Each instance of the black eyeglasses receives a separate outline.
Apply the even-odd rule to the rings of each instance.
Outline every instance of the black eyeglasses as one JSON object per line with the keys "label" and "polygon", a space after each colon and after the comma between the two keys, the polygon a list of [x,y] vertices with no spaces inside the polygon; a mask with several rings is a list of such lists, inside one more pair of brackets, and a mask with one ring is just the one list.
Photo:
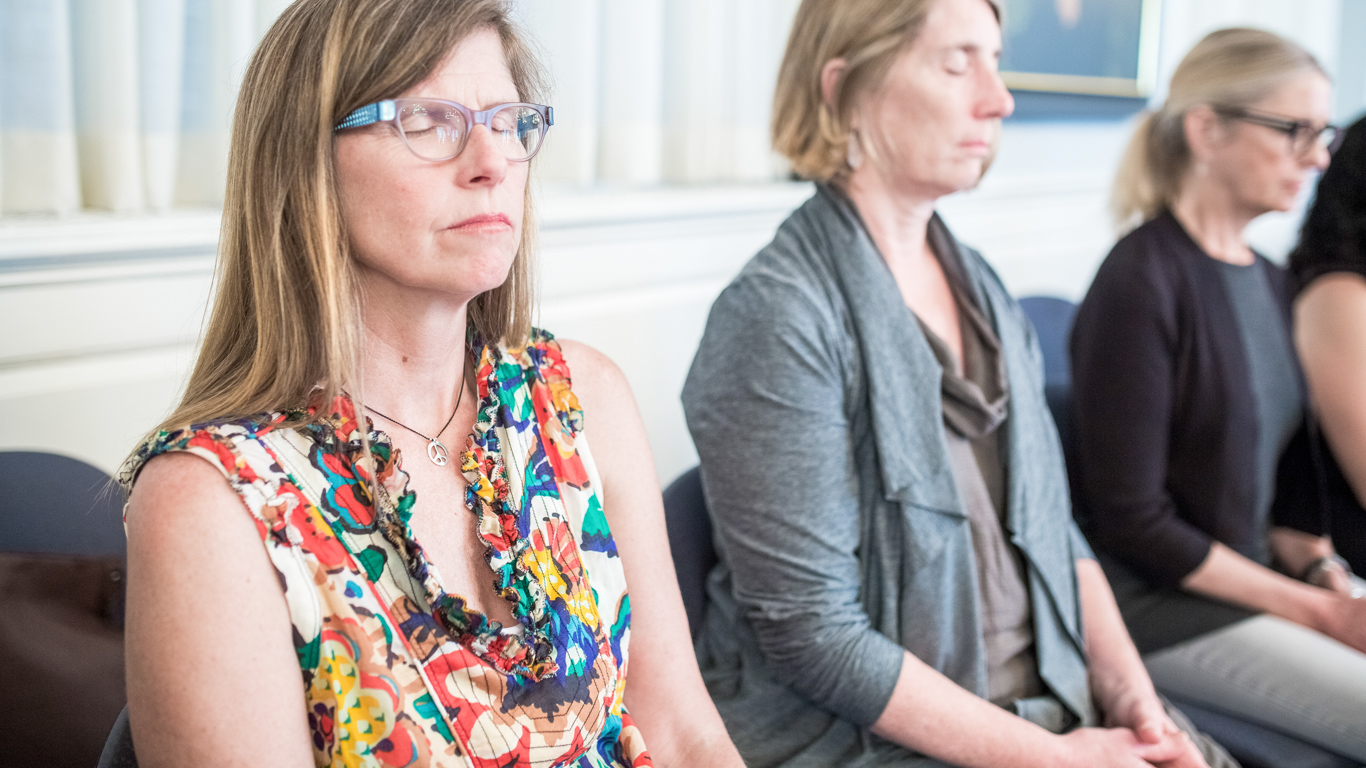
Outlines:
{"label": "black eyeglasses", "polygon": [[1303,155],[1316,145],[1327,150],[1330,154],[1336,150],[1345,134],[1338,126],[1330,124],[1316,124],[1306,120],[1296,120],[1238,107],[1222,106],[1213,106],[1214,111],[1223,117],[1266,127],[1286,135],[1290,143],[1290,150],[1296,155]]}

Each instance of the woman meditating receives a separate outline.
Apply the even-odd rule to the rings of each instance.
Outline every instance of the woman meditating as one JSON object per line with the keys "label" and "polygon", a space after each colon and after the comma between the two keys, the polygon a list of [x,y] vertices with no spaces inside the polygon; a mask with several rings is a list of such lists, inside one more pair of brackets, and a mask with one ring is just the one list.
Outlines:
{"label": "woman meditating", "polygon": [[979,183],[1013,101],[996,71],[1002,38],[996,7],[985,0],[807,0],[800,6],[780,72],[773,125],[775,145],[818,189],[717,299],[682,396],[717,534],[720,562],[708,583],[711,602],[697,643],[704,679],[749,766],[1127,767],[1228,765],[1227,754],[1203,737],[1197,747],[1165,711],[1125,630],[1102,572],[1072,520],[1061,448],[1046,406],[1039,349],[1028,321],[981,255],[959,243],[935,214],[936,200]]}
{"label": "woman meditating", "polygon": [[528,169],[554,119],[551,108],[536,103],[537,67],[500,1],[479,0],[302,0],[289,7],[265,37],[246,72],[235,117],[216,293],[201,352],[180,406],[126,463],[129,581],[127,623],[129,714],[139,762],[144,766],[741,766],[698,674],[672,569],[649,447],[627,384],[612,363],[593,350],[530,327],[533,279]]}
{"label": "woman meditating", "polygon": [[1306,388],[1292,341],[1290,276],[1250,248],[1243,234],[1250,221],[1267,212],[1290,210],[1312,171],[1328,166],[1335,130],[1329,123],[1331,84],[1314,58],[1290,41],[1258,29],[1225,29],[1207,35],[1178,64],[1164,105],[1140,123],[1115,184],[1117,221],[1133,227],[1108,254],[1077,314],[1071,341],[1078,482],[1090,529],[1130,630],[1160,690],[1267,725],[1362,762],[1366,754],[1366,601],[1352,599],[1353,583],[1334,555],[1321,479],[1333,467],[1331,454],[1316,445]]}

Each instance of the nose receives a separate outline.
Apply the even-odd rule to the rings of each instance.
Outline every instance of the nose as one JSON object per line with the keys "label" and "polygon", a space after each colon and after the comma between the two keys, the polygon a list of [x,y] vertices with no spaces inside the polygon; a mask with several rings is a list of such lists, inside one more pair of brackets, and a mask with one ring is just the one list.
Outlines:
{"label": "nose", "polygon": [[1013,112],[1015,104],[1013,96],[1005,85],[999,73],[995,69],[983,70],[985,76],[979,81],[980,95],[978,102],[978,117],[982,119],[998,119],[1007,117]]}
{"label": "nose", "polygon": [[1308,161],[1307,165],[1319,171],[1326,169],[1331,161],[1331,156],[1327,147],[1316,141],[1312,146],[1312,150],[1307,156]]}
{"label": "nose", "polygon": [[476,125],[470,133],[465,147],[457,157],[460,183],[467,186],[495,186],[507,176],[509,161],[490,130],[485,125]]}

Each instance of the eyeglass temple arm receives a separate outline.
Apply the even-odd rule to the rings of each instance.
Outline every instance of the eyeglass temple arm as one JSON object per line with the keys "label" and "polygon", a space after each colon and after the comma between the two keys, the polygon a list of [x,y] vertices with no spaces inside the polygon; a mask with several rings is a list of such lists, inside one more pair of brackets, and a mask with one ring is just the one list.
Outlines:
{"label": "eyeglass temple arm", "polygon": [[334,127],[334,131],[368,125],[393,119],[396,113],[394,100],[383,100],[357,109],[350,113],[339,123]]}
{"label": "eyeglass temple arm", "polygon": [[[392,120],[396,113],[396,106],[394,100],[383,100],[357,109],[349,114],[339,123],[334,127],[334,131],[363,126],[385,121]],[[554,108],[546,105],[545,110],[547,127],[554,125]]]}

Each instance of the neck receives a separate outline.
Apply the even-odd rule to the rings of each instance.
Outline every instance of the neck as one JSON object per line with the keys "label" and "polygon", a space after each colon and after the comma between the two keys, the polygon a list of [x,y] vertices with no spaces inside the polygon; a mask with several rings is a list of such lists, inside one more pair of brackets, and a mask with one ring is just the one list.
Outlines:
{"label": "neck", "polygon": [[363,402],[427,436],[435,436],[453,412],[465,381],[465,348],[468,300],[458,301],[444,294],[417,292],[372,273],[363,275],[364,347],[360,364],[363,387]]}
{"label": "neck", "polygon": [[1207,176],[1191,176],[1183,186],[1180,194],[1172,206],[1173,214],[1198,245],[1211,257],[1231,264],[1250,265],[1256,260],[1243,238],[1244,229],[1262,212],[1249,210],[1238,202],[1230,190],[1214,182]]}
{"label": "neck", "polygon": [[882,257],[894,273],[933,257],[927,245],[928,223],[934,214],[937,195],[906,193],[892,188],[887,179],[868,164],[850,173],[843,185],[844,191],[854,203]]}

